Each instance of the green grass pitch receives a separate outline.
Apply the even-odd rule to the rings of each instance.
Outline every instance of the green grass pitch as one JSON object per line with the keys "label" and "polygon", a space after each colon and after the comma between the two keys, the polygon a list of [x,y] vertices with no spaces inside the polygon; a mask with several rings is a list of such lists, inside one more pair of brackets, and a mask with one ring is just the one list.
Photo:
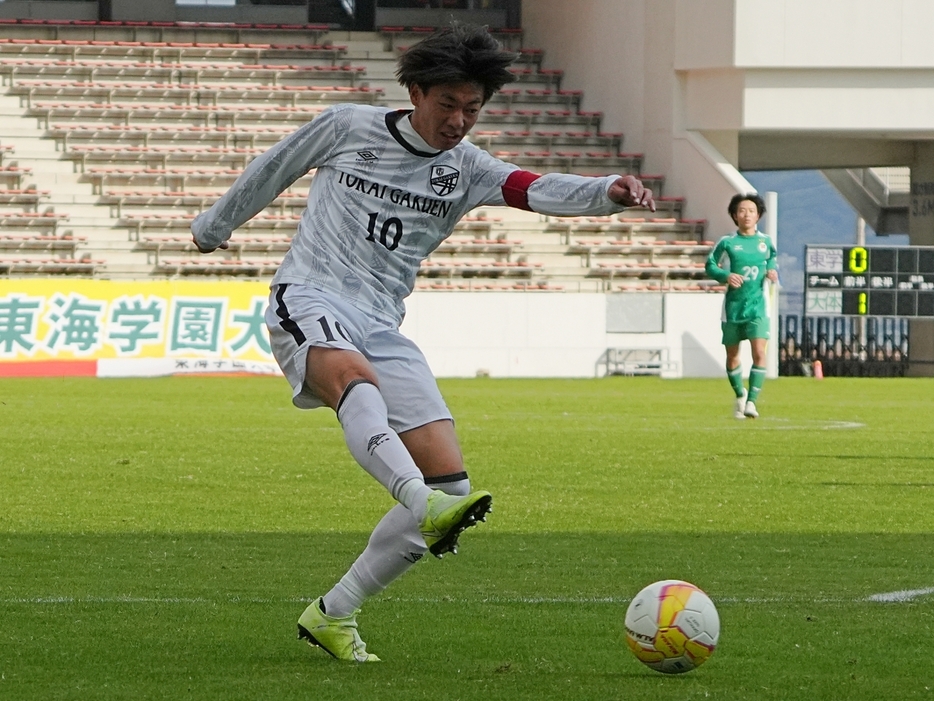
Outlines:
{"label": "green grass pitch", "polygon": [[[391,499],[350,458],[332,412],[292,409],[282,378],[183,378],[103,380],[77,378],[0,380],[0,700],[188,699],[452,701],[750,699],[934,699],[934,511],[934,380],[784,379],[767,382],[760,404],[761,420],[735,421],[727,380],[662,381],[651,377],[583,380],[444,380],[440,384],[454,413],[473,484],[494,493],[494,512],[486,524],[465,534],[458,557],[427,558],[366,607],[359,620],[363,638],[384,661],[377,665],[342,665],[295,639],[295,621],[309,600],[327,590],[360,550]],[[640,665],[625,647],[622,621],[628,601],[645,583],[664,578],[688,579],[709,593],[722,615],[721,645],[706,665],[687,675],[667,678]]]}

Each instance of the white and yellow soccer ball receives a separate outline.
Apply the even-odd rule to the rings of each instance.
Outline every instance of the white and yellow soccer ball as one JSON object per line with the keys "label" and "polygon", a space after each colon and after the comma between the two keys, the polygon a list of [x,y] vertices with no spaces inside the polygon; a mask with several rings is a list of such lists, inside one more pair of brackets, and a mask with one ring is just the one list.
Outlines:
{"label": "white and yellow soccer ball", "polygon": [[652,669],[668,674],[676,674],[688,672],[703,664],[711,655],[717,646],[720,630],[719,614],[710,598],[695,585],[679,580],[662,580],[649,585],[638,593],[628,607],[625,618],[625,626],[628,647],[638,659]]}

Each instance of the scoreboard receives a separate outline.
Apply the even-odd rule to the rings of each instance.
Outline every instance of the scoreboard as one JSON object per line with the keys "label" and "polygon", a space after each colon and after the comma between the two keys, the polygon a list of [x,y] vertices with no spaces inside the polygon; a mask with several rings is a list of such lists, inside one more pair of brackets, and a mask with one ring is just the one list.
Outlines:
{"label": "scoreboard", "polygon": [[805,249],[805,314],[817,316],[824,315],[922,317],[934,317],[934,246],[908,246],[898,247],[841,245],[807,245]]}

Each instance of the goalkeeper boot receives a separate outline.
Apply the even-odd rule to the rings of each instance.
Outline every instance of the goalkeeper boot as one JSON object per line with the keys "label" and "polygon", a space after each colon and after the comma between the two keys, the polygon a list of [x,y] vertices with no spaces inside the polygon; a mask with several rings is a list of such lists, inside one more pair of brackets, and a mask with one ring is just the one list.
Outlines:
{"label": "goalkeeper boot", "polygon": [[319,647],[338,660],[353,662],[377,662],[381,660],[375,654],[367,653],[365,644],[357,632],[356,611],[349,616],[339,618],[327,615],[322,609],[324,598],[320,597],[307,607],[298,621],[298,638],[306,640],[310,645]]}
{"label": "goalkeeper boot", "polygon": [[743,394],[735,399],[734,419],[745,419],[746,417],[745,408],[747,404],[747,399],[748,393],[744,388],[742,393]]}
{"label": "goalkeeper boot", "polygon": [[440,559],[446,552],[457,553],[458,539],[461,533],[467,528],[475,525],[479,521],[485,521],[486,515],[491,512],[492,496],[488,491],[477,491],[465,496],[449,495],[439,490],[434,490],[429,497],[427,503],[426,515],[419,525],[420,531],[430,552]]}
{"label": "goalkeeper boot", "polygon": [[759,417],[759,414],[756,407],[755,403],[752,401],[747,401],[745,405],[744,414],[747,417],[755,419]]}

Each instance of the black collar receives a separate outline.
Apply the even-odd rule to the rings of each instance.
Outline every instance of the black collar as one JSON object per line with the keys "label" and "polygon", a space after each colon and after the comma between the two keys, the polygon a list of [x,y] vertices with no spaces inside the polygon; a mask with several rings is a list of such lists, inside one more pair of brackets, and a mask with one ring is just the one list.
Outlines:
{"label": "black collar", "polygon": [[411,153],[417,156],[428,158],[433,158],[441,154],[443,151],[431,152],[427,152],[419,150],[414,147],[405,140],[399,130],[397,124],[399,120],[412,113],[412,110],[395,110],[387,113],[385,119],[387,128],[396,141]]}

